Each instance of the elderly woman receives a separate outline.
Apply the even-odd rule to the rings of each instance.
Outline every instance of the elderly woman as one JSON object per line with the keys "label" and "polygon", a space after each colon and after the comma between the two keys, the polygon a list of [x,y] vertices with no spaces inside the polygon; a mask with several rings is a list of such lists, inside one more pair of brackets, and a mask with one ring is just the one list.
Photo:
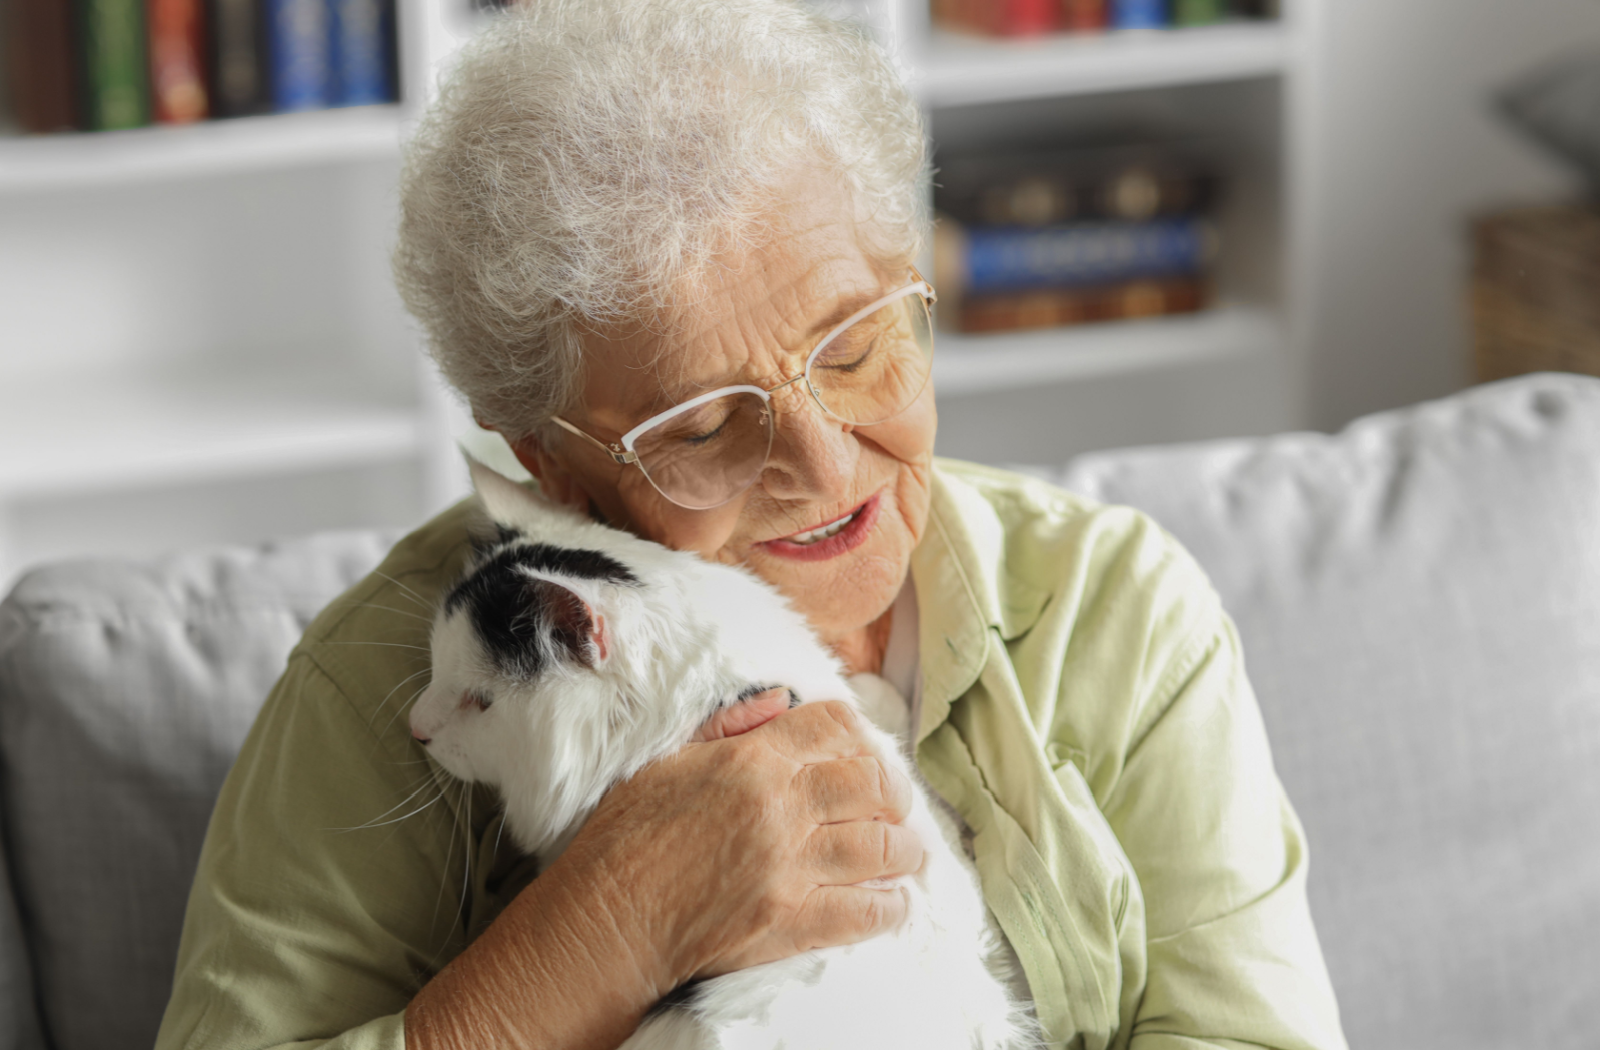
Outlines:
{"label": "elderly woman", "polygon": [[[859,34],[779,0],[543,0],[502,18],[468,53],[413,145],[403,189],[398,280],[444,371],[482,423],[503,435],[548,496],[641,536],[752,570],[782,590],[852,670],[881,672],[912,704],[917,765],[964,822],[983,891],[1051,1046],[1337,1048],[1343,1041],[1305,898],[1305,841],[1275,776],[1233,629],[1196,565],[1150,521],[1000,472],[935,460],[926,286],[911,264],[925,236],[920,117],[883,55]],[[446,786],[406,727],[405,700],[426,676],[428,615],[471,556],[472,508],[463,504],[402,540],[379,570],[316,620],[261,714],[219,799],[192,894],[174,989],[158,1047],[616,1047],[679,982],[884,932],[904,914],[900,895],[857,884],[917,868],[922,849],[902,826],[904,788],[875,773],[859,729],[837,704],[742,712],[610,792],[566,853],[544,872],[503,842],[493,796]],[[863,351],[881,310],[911,336]]]}

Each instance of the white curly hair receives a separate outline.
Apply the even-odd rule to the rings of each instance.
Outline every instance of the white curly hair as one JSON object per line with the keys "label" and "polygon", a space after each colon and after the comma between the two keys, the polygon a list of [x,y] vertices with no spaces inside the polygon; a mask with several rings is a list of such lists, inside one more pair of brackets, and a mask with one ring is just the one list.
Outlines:
{"label": "white curly hair", "polygon": [[626,322],[664,326],[669,310],[691,305],[719,254],[758,247],[771,234],[776,187],[799,166],[838,176],[851,194],[863,246],[884,266],[909,264],[923,243],[928,223],[922,187],[926,154],[920,113],[885,53],[859,29],[788,0],[535,0],[502,15],[465,51],[408,148],[401,184],[401,221],[393,268],[404,302],[426,329],[433,358],[481,422],[515,442],[537,433],[551,416],[572,406],[581,384],[583,329]]}

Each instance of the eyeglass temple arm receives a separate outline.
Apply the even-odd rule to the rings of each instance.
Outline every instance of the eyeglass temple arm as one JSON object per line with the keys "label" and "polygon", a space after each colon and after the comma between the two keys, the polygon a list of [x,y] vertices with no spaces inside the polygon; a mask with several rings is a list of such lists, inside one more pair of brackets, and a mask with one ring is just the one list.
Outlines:
{"label": "eyeglass temple arm", "polygon": [[636,452],[629,450],[618,451],[617,446],[607,444],[579,429],[572,424],[558,416],[552,416],[551,421],[570,433],[586,441],[607,455],[616,463],[622,466],[638,462],[638,457]]}

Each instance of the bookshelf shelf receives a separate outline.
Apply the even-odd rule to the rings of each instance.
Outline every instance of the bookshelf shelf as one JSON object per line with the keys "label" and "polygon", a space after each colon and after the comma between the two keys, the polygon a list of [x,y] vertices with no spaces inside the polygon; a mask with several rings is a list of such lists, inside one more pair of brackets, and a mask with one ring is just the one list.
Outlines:
{"label": "bookshelf shelf", "polygon": [[266,116],[119,131],[0,137],[0,193],[79,189],[235,173],[280,170],[325,163],[397,156],[402,124],[398,105],[385,105]]}
{"label": "bookshelf shelf", "polygon": [[416,456],[425,438],[418,410],[340,394],[317,394],[257,375],[168,382],[146,376],[110,375],[85,388],[62,379],[19,384],[0,394],[0,446],[9,453],[0,459],[0,499],[28,499],[387,462]]}
{"label": "bookshelf shelf", "polygon": [[1280,22],[1253,24],[1232,24],[1180,30],[1117,32],[1091,36],[1063,36],[1017,41],[997,41],[932,30],[922,51],[912,57],[915,89],[925,106],[940,107],[1179,86],[1279,75],[1287,69],[1292,59],[1291,35]]}
{"label": "bookshelf shelf", "polygon": [[1271,352],[1283,341],[1280,327],[1272,311],[1242,306],[1228,306],[1193,315],[981,336],[937,333],[933,379],[939,396],[946,397],[1021,389],[1045,383],[1086,379]]}

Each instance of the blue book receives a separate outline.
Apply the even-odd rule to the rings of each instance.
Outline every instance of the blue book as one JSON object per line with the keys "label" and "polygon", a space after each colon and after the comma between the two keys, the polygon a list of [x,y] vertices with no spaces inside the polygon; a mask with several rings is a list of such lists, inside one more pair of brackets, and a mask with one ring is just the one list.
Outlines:
{"label": "blue book", "polygon": [[1011,227],[982,227],[966,229],[962,272],[965,279],[964,293],[969,295],[1104,284],[1140,279],[1198,274],[1215,255],[1216,239],[1211,224],[1199,217],[1180,217],[1139,222],[1089,222],[1039,228]]}
{"label": "blue book", "polygon": [[328,0],[264,0],[272,102],[277,111],[297,111],[325,108],[332,103],[334,83],[332,59],[331,13]]}
{"label": "blue book", "polygon": [[396,96],[390,43],[393,34],[394,0],[331,0],[334,79],[333,104],[341,106],[364,105],[394,101]]}
{"label": "blue book", "polygon": [[1168,3],[1164,0],[1112,0],[1111,19],[1111,28],[1134,29],[1163,28],[1169,24]]}

